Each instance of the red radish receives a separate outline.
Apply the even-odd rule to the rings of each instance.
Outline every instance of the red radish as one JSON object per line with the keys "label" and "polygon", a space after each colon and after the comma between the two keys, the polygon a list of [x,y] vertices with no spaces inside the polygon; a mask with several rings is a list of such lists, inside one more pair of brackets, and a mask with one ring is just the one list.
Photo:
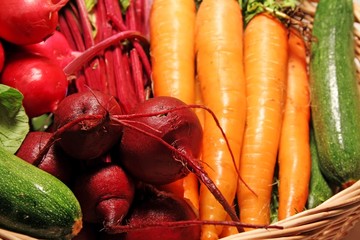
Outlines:
{"label": "red radish", "polygon": [[[124,221],[129,230],[125,233],[122,234],[108,235],[106,240],[117,240],[121,239],[126,240],[155,240],[159,239],[164,240],[200,240],[201,225],[186,225],[175,227],[169,227],[165,224],[168,222],[177,222],[197,219],[197,215],[191,206],[183,199],[164,192],[159,192],[153,189],[154,190],[147,190],[136,195],[135,199],[128,216]],[[123,228],[115,226],[107,232],[115,232]],[[134,231],[131,230],[133,227]]]}
{"label": "red radish", "polygon": [[31,44],[40,42],[53,33],[57,26],[58,22],[58,12],[62,7],[66,5],[69,0],[25,0],[27,1],[19,0],[2,0],[0,3],[0,37],[9,42],[20,45]]}
{"label": "red radish", "polygon": [[53,34],[44,40],[38,43],[20,46],[21,51],[26,51],[35,54],[41,55],[49,58],[55,61],[59,64],[62,69],[73,60],[82,53],[72,50],[67,40],[64,35],[60,32],[56,30]]}
{"label": "red radish", "polygon": [[102,165],[92,168],[76,178],[72,189],[81,206],[83,214],[83,220],[86,222],[104,224],[105,228],[119,223],[127,213],[133,200],[135,192],[134,184],[121,167],[112,163]]}
{"label": "red radish", "polygon": [[[118,124],[110,121],[110,117],[113,115],[121,115],[122,111],[118,103],[115,98],[100,91],[87,91],[72,94],[63,99],[54,113],[54,128],[59,131],[60,128],[64,128],[59,135],[58,142],[64,151],[71,156],[77,159],[86,160],[95,159],[108,152],[119,140],[121,136],[121,126]],[[68,123],[73,126],[67,127]],[[78,121],[75,125],[74,122]]]}
{"label": "red radish", "polygon": [[[130,113],[131,121],[119,120],[124,126],[123,133],[120,145],[120,160],[122,165],[128,173],[140,180],[149,183],[160,185],[169,183],[179,179],[187,175],[191,170],[199,179],[208,188],[234,221],[239,221],[239,220],[233,208],[226,200],[222,194],[204,170],[200,162],[197,158],[200,152],[202,139],[202,129],[199,120],[193,110],[183,102],[173,97],[161,96],[140,103],[134,110],[132,116]],[[119,116],[119,119],[124,119],[126,116]]]}
{"label": "red radish", "polygon": [[0,74],[2,70],[4,65],[5,59],[5,54],[3,46],[1,42],[0,43]]}
{"label": "red radish", "polygon": [[66,96],[68,84],[67,78],[61,67],[51,60],[45,57],[39,56],[33,54],[17,53],[8,58],[6,62],[1,75],[0,83],[16,88],[24,95],[23,104],[27,115],[31,118],[39,116],[43,114],[53,112],[57,107],[59,102]]}
{"label": "red radish", "polygon": [[34,131],[28,133],[17,152],[16,155],[22,159],[53,175],[65,183],[70,184],[74,177],[77,167],[76,163],[68,156],[56,145],[52,145],[41,160],[42,161],[37,161],[39,155],[44,147],[48,142],[51,139],[52,133],[48,132]]}

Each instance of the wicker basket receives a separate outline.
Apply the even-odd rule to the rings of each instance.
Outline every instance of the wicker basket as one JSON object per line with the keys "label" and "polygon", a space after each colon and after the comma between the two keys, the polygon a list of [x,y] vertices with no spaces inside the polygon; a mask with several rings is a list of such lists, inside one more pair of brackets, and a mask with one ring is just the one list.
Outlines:
{"label": "wicker basket", "polygon": [[[299,213],[286,219],[276,222],[275,225],[283,227],[283,229],[277,229],[273,228],[265,229],[263,228],[237,234],[220,239],[223,240],[250,240],[254,239],[293,240],[300,239],[333,240],[342,239],[360,220],[360,179],[352,186],[338,193],[317,207]],[[355,27],[354,31],[355,35],[356,59],[359,84],[359,92],[360,90],[360,28],[356,25],[360,25],[360,6],[356,3],[360,3],[360,0],[355,0],[354,8],[355,22]],[[301,21],[307,22],[310,30],[314,14],[316,10],[316,2],[309,0],[305,0],[300,7],[304,15]],[[0,229],[0,240],[39,240],[34,238],[2,229]]]}

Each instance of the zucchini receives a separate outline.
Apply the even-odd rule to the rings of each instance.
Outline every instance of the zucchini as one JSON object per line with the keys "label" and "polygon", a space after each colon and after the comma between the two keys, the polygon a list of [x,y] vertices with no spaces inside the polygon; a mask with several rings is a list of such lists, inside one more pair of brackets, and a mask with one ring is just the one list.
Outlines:
{"label": "zucchini", "polygon": [[353,30],[354,26],[353,4],[353,0],[319,0],[314,18],[312,34],[313,38],[311,42],[309,71],[310,83],[312,120],[319,157],[319,163],[321,170],[329,182],[334,184],[341,189],[348,187],[356,181],[360,179],[360,96],[357,87]]}
{"label": "zucchini", "polygon": [[319,205],[328,199],[333,195],[333,192],[331,187],[326,180],[319,167],[319,162],[317,148],[314,135],[313,130],[310,130],[310,140],[311,162],[311,175],[309,187],[309,193],[307,203],[307,208],[311,209]]}
{"label": "zucchini", "polygon": [[79,203],[69,188],[63,183],[55,177],[23,160],[0,147],[0,228],[20,233],[37,238],[46,239],[70,239],[79,233],[82,226],[82,215]]}

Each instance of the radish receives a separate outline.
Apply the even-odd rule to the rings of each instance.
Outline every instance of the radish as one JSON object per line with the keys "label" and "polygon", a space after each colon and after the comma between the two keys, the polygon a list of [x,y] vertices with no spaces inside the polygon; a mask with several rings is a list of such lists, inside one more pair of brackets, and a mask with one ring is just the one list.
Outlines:
{"label": "radish", "polygon": [[81,206],[83,214],[83,221],[91,223],[99,223],[104,224],[105,228],[119,223],[127,213],[133,200],[135,192],[135,188],[132,179],[128,177],[121,167],[112,163],[108,163],[100,166],[94,167],[88,170],[76,178],[72,189]]}
{"label": "radish", "polygon": [[36,161],[39,155],[44,147],[48,142],[51,139],[52,133],[48,132],[34,131],[28,133],[25,138],[20,147],[16,153],[17,156],[26,161],[51,174],[67,184],[70,184],[75,175],[77,167],[76,162],[74,161],[68,156],[56,145],[52,145],[41,160],[40,162]]}
{"label": "radish", "polygon": [[35,54],[41,55],[49,58],[53,60],[59,64],[62,69],[73,60],[82,53],[72,50],[67,40],[63,34],[59,31],[55,30],[53,34],[44,40],[38,43],[20,46],[21,51],[26,51]]}
{"label": "radish", "polygon": [[10,56],[5,63],[0,79],[0,83],[13,87],[20,91],[24,96],[23,103],[25,111],[30,118],[36,117],[46,113],[52,113],[57,107],[59,102],[66,96],[68,84],[67,78],[60,66],[46,57],[38,56],[33,54],[15,53]]}
{"label": "radish", "polygon": [[[173,97],[161,96],[147,100],[141,103],[133,110],[132,115],[118,117],[119,122],[124,125],[123,133],[119,148],[121,164],[127,172],[139,180],[152,184],[161,185],[175,181],[187,175],[190,171],[194,172],[199,179],[208,188],[234,221],[239,221],[239,220],[233,208],[227,201],[205,171],[197,158],[200,152],[202,139],[202,129],[199,120],[193,110],[183,102]],[[242,230],[240,226],[238,230]]]}
{"label": "radish", "polygon": [[121,125],[110,121],[111,115],[121,115],[122,111],[118,103],[114,97],[99,91],[87,91],[72,94],[63,99],[54,113],[54,123],[55,133],[60,138],[56,141],[68,155],[80,160],[89,160],[98,158],[109,151],[119,140],[121,136]]}
{"label": "radish", "polygon": [[2,70],[4,65],[5,59],[5,54],[3,46],[3,45],[0,41],[0,74]]}
{"label": "radish", "polygon": [[[127,227],[126,233],[110,235],[103,239],[110,240],[120,239],[127,240],[155,240],[159,239],[164,240],[200,240],[201,225],[186,225],[174,227],[168,227],[165,223],[192,220],[197,220],[197,215],[191,206],[182,198],[177,197],[168,193],[160,192],[150,188],[142,191],[138,191],[135,199],[128,216],[124,221],[125,225],[124,227]],[[121,227],[115,226],[107,232],[112,233],[120,232],[125,229]]]}
{"label": "radish", "polygon": [[0,3],[0,37],[9,42],[20,45],[37,43],[43,40],[54,32],[58,23],[58,12],[62,7],[66,5],[69,0],[33,0],[29,1],[15,0],[2,0]]}

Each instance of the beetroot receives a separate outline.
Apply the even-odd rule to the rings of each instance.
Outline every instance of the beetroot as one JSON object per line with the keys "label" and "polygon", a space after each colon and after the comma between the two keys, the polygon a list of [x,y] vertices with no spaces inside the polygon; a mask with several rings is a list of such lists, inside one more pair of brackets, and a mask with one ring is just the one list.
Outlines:
{"label": "beetroot", "polygon": [[[157,97],[148,100],[135,108],[133,113],[143,115],[143,117],[137,117],[132,119],[131,126],[135,126],[142,129],[148,133],[156,136],[162,139],[175,148],[177,151],[170,151],[164,143],[156,139],[152,136],[136,130],[131,127],[124,127],[123,134],[120,146],[121,158],[121,162],[127,171],[137,178],[145,182],[158,185],[169,183],[184,177],[189,173],[188,164],[177,152],[179,151],[191,158],[195,158],[199,156],[202,138],[202,128],[198,119],[194,112],[190,108],[185,108],[175,111],[165,111],[181,106],[185,106],[183,102],[175,98],[169,97]],[[154,112],[164,112],[165,113],[154,115]]]}
{"label": "beetroot", "polygon": [[72,159],[68,156],[56,145],[52,145],[42,158],[40,162],[37,162],[38,156],[41,152],[44,147],[48,142],[51,139],[52,133],[46,132],[35,131],[33,132],[29,132],[17,152],[16,155],[22,159],[53,175],[68,185],[70,183],[75,175],[76,170],[77,166]]}
{"label": "beetroot", "polygon": [[131,178],[130,179],[120,166],[111,163],[101,165],[88,170],[76,178],[73,188],[73,191],[81,206],[83,214],[83,221],[91,223],[99,223],[104,224],[105,228],[119,223],[127,213],[134,198],[135,188]]}
{"label": "beetroot", "polygon": [[110,240],[120,239],[129,240],[155,240],[159,239],[166,240],[200,240],[201,225],[186,225],[174,227],[168,227],[166,223],[193,220],[197,220],[197,214],[184,199],[177,197],[168,193],[148,189],[144,192],[137,192],[137,194],[129,214],[125,220],[125,226],[127,230],[121,227],[114,226],[109,232],[115,233],[124,230],[127,232],[116,238],[109,236],[105,239]]}
{"label": "beetroot", "polygon": [[59,102],[66,96],[68,84],[67,78],[65,74],[58,64],[45,57],[34,55],[35,54],[16,53],[7,59],[1,75],[0,83],[10,86],[19,90],[24,95],[23,104],[27,115],[31,118],[39,116],[43,114],[53,112],[57,107]]}
{"label": "beetroot", "polygon": [[[55,129],[64,128],[59,135],[58,142],[64,151],[71,156],[77,159],[84,160],[88,160],[97,158],[109,151],[119,140],[121,136],[121,126],[110,121],[110,116],[117,114],[120,115],[122,111],[119,105],[114,97],[98,91],[88,91],[86,92],[75,93],[68,96],[62,101],[60,103],[54,114],[54,125]],[[68,127],[67,124],[73,125]]]}
{"label": "beetroot", "polygon": [[70,0],[33,0],[29,1],[17,0],[2,0],[0,3],[0,37],[10,42],[21,45],[37,43],[43,40],[51,34],[56,29],[58,22],[58,11]]}
{"label": "beetroot", "polygon": [[[183,102],[173,97],[164,96],[162,97],[156,97],[139,104],[129,116],[119,116],[119,120],[124,126],[123,134],[120,145],[120,160],[126,171],[137,179],[148,183],[160,185],[169,183],[179,179],[187,175],[191,170],[198,178],[209,190],[224,208],[233,221],[239,221],[237,214],[208,175],[197,158],[200,152],[202,141],[202,129],[199,120],[193,110]],[[238,230],[242,230],[240,226]]]}

